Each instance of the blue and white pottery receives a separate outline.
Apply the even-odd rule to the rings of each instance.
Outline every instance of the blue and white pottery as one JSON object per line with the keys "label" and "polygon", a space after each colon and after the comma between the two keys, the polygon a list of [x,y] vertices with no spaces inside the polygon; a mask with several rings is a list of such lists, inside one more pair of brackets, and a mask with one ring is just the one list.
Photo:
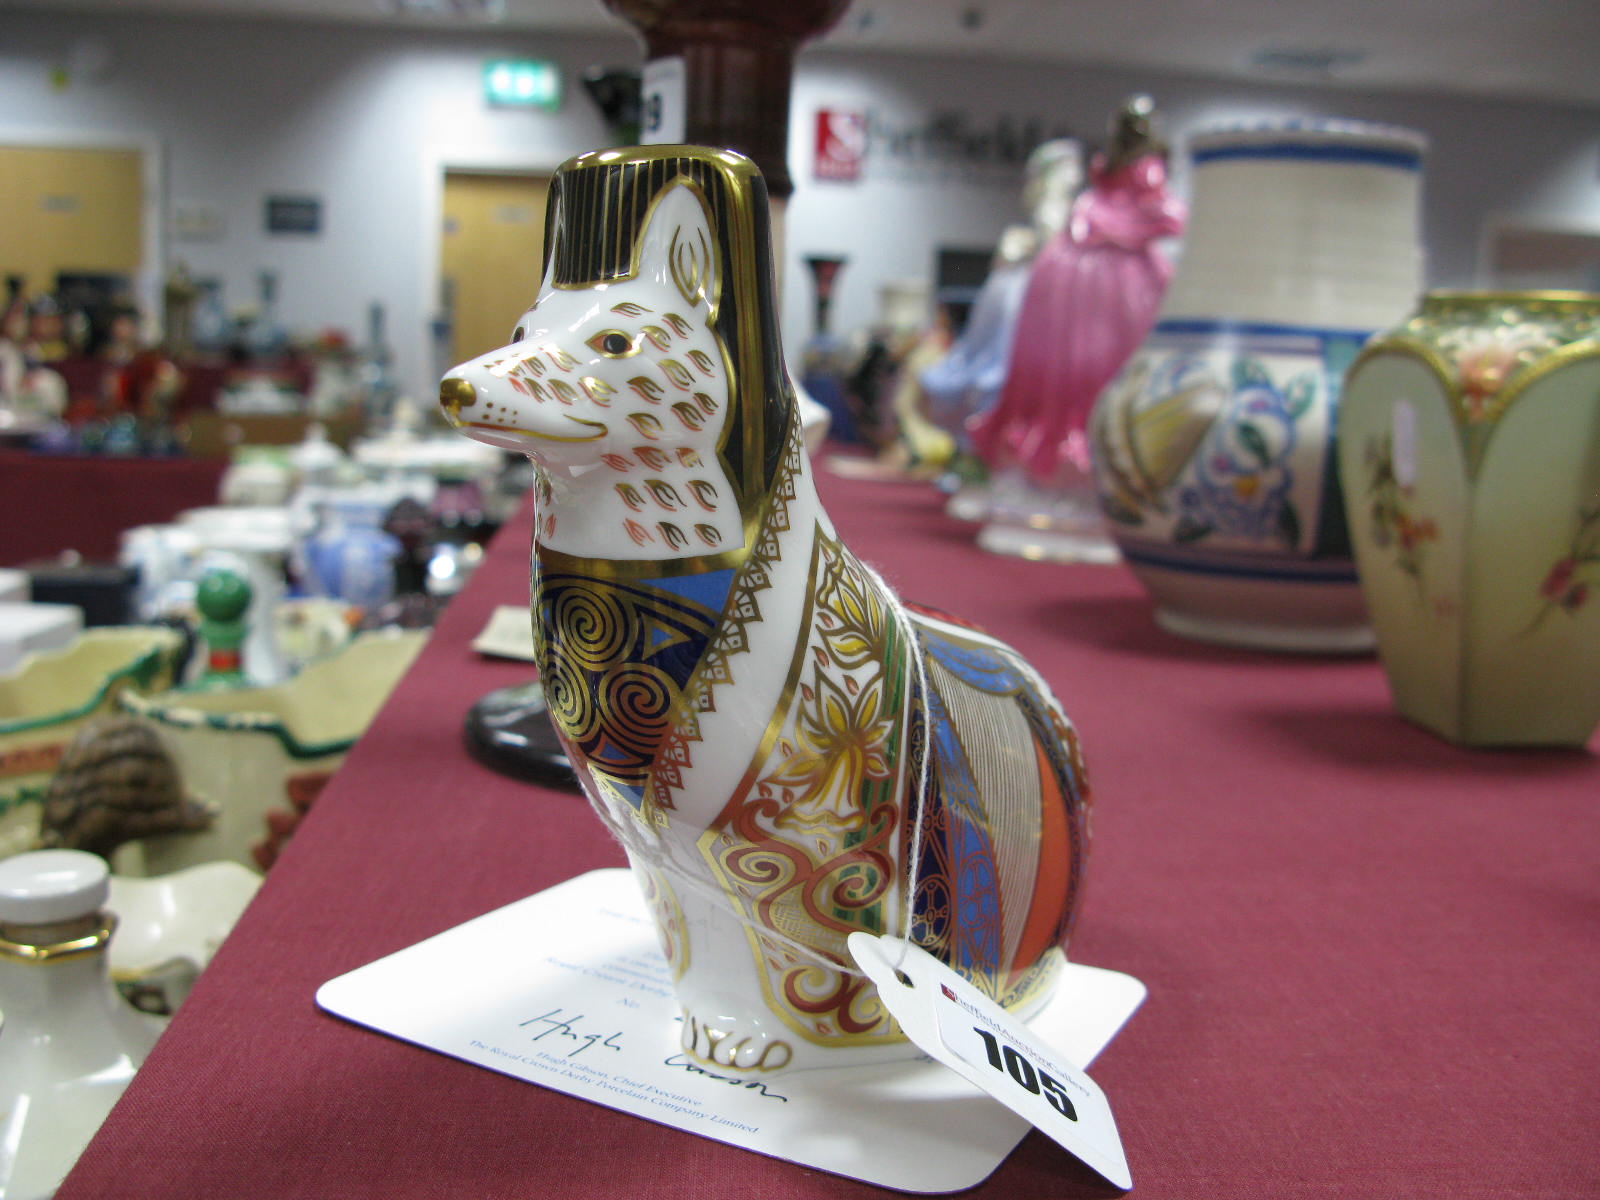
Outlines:
{"label": "blue and white pottery", "polygon": [[1346,532],[1334,454],[1342,376],[1372,334],[1393,324],[1410,309],[1423,284],[1418,215],[1424,140],[1409,130],[1347,122],[1319,121],[1211,131],[1195,135],[1189,144],[1192,190],[1189,241],[1155,329],[1097,405],[1090,431],[1100,503],[1125,560],[1151,594],[1158,623],[1176,634],[1220,643],[1307,653],[1367,652],[1374,644]]}

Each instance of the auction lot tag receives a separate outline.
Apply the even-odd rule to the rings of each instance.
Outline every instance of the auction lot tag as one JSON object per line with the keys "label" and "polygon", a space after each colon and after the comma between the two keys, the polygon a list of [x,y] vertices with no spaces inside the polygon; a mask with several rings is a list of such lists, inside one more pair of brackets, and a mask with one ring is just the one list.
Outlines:
{"label": "auction lot tag", "polygon": [[1128,1190],[1133,1182],[1107,1097],[1087,1074],[1062,1059],[1057,1051],[1035,1038],[1028,1029],[932,955],[900,939],[855,932],[847,941],[860,969],[874,982],[888,1009],[916,1045],[1036,1127],[1115,1186]]}

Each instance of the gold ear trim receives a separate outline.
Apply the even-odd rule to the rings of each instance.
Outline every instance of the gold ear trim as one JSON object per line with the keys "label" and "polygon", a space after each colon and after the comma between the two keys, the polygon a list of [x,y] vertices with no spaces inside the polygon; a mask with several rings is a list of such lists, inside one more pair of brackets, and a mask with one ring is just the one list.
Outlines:
{"label": "gold ear trim", "polygon": [[680,226],[673,231],[668,254],[669,271],[674,284],[687,304],[694,307],[704,300],[709,314],[714,316],[715,310],[709,287],[712,270],[712,251],[703,229],[696,229],[694,240],[684,237],[684,229]]}

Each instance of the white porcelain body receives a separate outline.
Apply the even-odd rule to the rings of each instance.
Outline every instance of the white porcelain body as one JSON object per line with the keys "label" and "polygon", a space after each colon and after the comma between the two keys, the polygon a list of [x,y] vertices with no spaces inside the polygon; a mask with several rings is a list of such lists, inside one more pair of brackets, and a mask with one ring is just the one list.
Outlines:
{"label": "white porcelain body", "polygon": [[1343,653],[1370,650],[1374,644],[1344,526],[1333,452],[1342,375],[1371,334],[1399,320],[1421,290],[1420,192],[1422,140],[1410,131],[1341,122],[1316,122],[1196,134],[1190,145],[1194,166],[1189,235],[1154,332],[1098,403],[1091,426],[1097,490],[1120,552],[1155,600],[1157,621],[1175,633],[1206,640],[1273,650]]}
{"label": "white porcelain body", "polygon": [[116,922],[99,911],[108,887],[104,860],[78,851],[48,851],[14,858],[4,864],[2,929],[8,944],[0,948],[0,1195],[9,1200],[42,1200],[52,1194],[123,1091],[159,1035],[162,1026],[132,1010],[118,998],[108,979],[107,944]]}
{"label": "white porcelain body", "polygon": [[[551,194],[558,221],[545,281],[511,344],[454,369],[440,391],[443,409],[470,436],[530,455],[537,465],[533,605],[541,680],[564,747],[596,811],[628,849],[683,1006],[683,1047],[719,1073],[768,1072],[915,1056],[874,991],[854,969],[844,941],[852,929],[907,933],[965,968],[1000,1002],[1025,1011],[1054,987],[1086,852],[1087,793],[1081,788],[1075,736],[1041,680],[1014,653],[970,629],[901,610],[889,589],[842,545],[819,501],[776,337],[764,228],[765,198],[746,159],[698,148],[662,147],[588,154],[561,169]],[[616,211],[580,197],[617,196]]]}
{"label": "white porcelain body", "polygon": [[161,1031],[158,1023],[133,1011],[116,996],[108,978],[104,952],[57,963],[22,963],[0,958],[0,1010],[5,1016],[0,1031],[0,1194],[11,1200],[40,1200],[51,1195],[119,1098]]}
{"label": "white porcelain body", "polygon": [[800,413],[807,452],[814,456],[820,453],[827,438],[833,419],[829,410],[809,395],[796,381],[796,398]]}

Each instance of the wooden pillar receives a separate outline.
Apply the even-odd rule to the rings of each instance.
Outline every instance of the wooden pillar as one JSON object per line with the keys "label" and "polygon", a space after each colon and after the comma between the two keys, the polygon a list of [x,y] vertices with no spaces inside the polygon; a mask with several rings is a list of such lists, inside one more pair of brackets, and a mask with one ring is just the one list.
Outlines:
{"label": "wooden pillar", "polygon": [[802,43],[829,30],[843,14],[850,0],[603,0],[608,8],[634,25],[643,36],[648,60],[682,57],[685,77],[685,142],[733,149],[751,158],[761,170],[774,200],[786,199],[794,190],[787,163],[790,98],[794,57]]}

